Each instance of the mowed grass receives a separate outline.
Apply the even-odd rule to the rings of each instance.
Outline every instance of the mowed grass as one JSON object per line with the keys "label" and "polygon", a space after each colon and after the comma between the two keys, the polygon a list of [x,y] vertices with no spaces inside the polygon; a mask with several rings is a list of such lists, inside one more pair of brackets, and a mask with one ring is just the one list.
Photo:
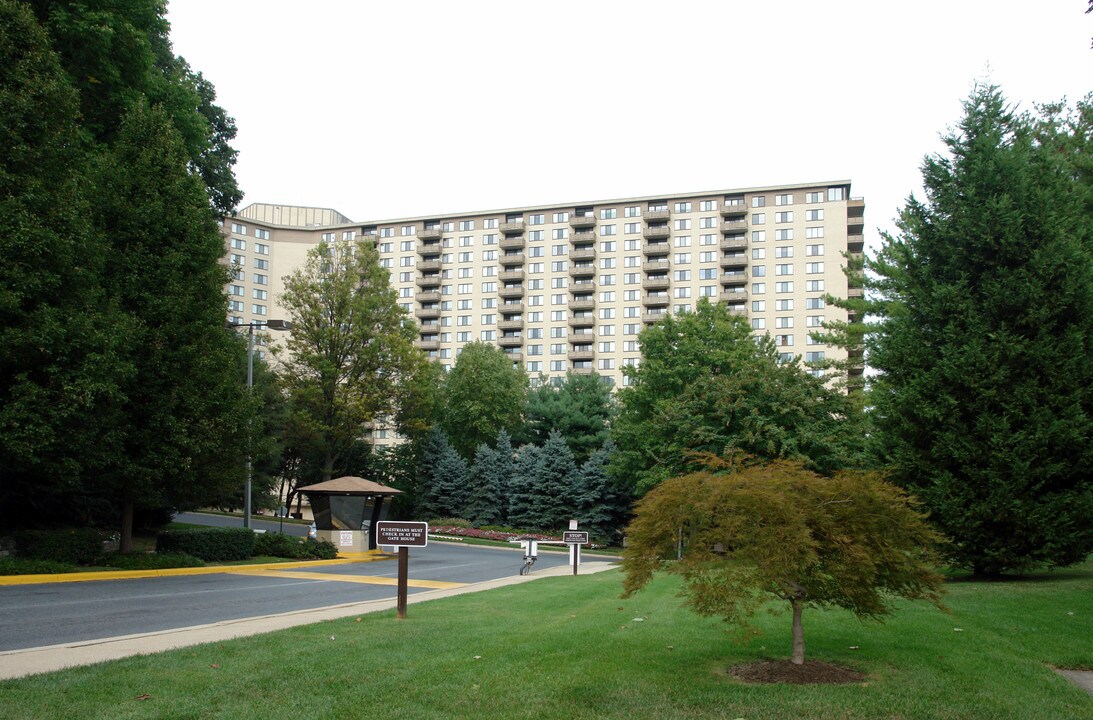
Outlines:
{"label": "mowed grass", "polygon": [[1093,699],[1051,671],[1049,665],[1093,669],[1093,562],[1042,578],[998,583],[954,582],[948,585],[949,615],[922,603],[902,603],[886,624],[864,624],[842,611],[805,611],[808,658],[838,662],[867,672],[868,683],[848,686],[750,686],[739,683],[725,672],[732,664],[789,656],[789,616],[764,614],[755,620],[760,634],[743,644],[734,630],[718,620],[697,617],[681,607],[675,578],[662,577],[633,599],[619,600],[620,573],[545,579],[522,585],[409,606],[406,621],[385,613],[317,624],[271,634],[0,683],[0,718],[286,718],[523,718],[575,720],[585,718],[747,718],[1043,719],[1060,720],[1093,717]]}

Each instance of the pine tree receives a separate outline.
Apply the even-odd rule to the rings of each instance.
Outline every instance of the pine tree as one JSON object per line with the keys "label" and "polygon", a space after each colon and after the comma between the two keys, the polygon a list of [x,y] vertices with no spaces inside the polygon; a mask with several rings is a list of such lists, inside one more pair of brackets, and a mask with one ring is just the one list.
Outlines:
{"label": "pine tree", "polygon": [[469,473],[466,507],[462,515],[476,526],[497,524],[503,516],[500,494],[503,479],[499,474],[500,467],[498,453],[485,444],[480,444],[476,452],[474,461]]}
{"label": "pine tree", "polygon": [[542,450],[531,444],[522,446],[516,456],[513,469],[508,506],[508,524],[516,528],[529,529],[536,527],[539,515],[536,488],[541,472]]}
{"label": "pine tree", "polygon": [[466,463],[450,444],[447,438],[441,430],[435,428],[428,438],[423,456],[423,479],[418,508],[418,515],[427,519],[462,517],[467,508],[468,498],[468,468]]}
{"label": "pine tree", "polygon": [[502,521],[509,522],[509,506],[515,491],[514,486],[514,480],[516,473],[515,454],[511,442],[510,435],[502,429],[498,434],[495,444],[496,475],[498,479],[498,499],[501,517]]}
{"label": "pine tree", "polygon": [[1079,562],[1093,549],[1093,442],[1093,220],[1083,207],[1090,188],[1052,141],[1036,143],[1030,118],[1016,115],[996,87],[977,87],[967,102],[959,128],[945,138],[949,156],[928,157],[923,168],[926,202],[910,199],[900,218],[898,237],[886,235],[880,253],[868,263],[882,318],[868,341],[870,364],[880,372],[872,396],[876,417],[875,448],[881,460],[894,468],[894,478],[922,499],[936,524],[952,539],[951,561],[985,575]]}
{"label": "pine tree", "polygon": [[531,509],[532,527],[544,530],[558,530],[568,526],[568,520],[575,518],[577,502],[575,495],[577,474],[577,466],[561,432],[553,431],[541,448],[539,461],[536,467],[536,474],[529,490]]}
{"label": "pine tree", "polygon": [[589,456],[578,472],[574,489],[575,503],[577,510],[576,516],[582,529],[588,529],[594,538],[613,539],[616,524],[617,498],[609,480],[606,467],[611,455],[612,449],[609,443]]}

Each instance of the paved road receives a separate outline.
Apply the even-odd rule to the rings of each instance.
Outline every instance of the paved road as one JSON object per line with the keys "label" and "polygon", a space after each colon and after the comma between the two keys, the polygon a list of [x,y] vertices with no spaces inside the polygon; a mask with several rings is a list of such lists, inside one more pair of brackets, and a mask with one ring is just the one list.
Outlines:
{"label": "paved road", "polygon": [[[242,516],[229,516],[206,513],[192,513],[186,512],[177,514],[175,518],[176,522],[217,527],[242,527]],[[269,520],[252,517],[252,528],[273,532],[282,532],[287,535],[305,537],[309,525],[293,522],[281,522],[276,519]]]}
{"label": "paved road", "polygon": [[[20,649],[170,629],[396,596],[397,563],[393,560],[285,570],[255,571],[240,567],[224,573],[202,575],[0,587],[0,651]],[[409,580],[473,583],[515,575],[522,563],[519,551],[433,543],[428,548],[410,549]],[[542,553],[535,570],[564,565],[569,561],[564,553]],[[430,588],[409,588],[411,594]]]}

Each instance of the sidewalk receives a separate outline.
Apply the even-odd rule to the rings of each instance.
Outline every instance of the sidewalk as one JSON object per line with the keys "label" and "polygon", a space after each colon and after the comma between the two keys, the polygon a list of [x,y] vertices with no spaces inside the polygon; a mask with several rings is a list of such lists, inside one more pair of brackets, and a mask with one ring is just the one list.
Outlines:
{"label": "sidewalk", "polygon": [[[393,609],[396,605],[396,597],[388,599],[336,605],[323,608],[221,622],[197,626],[41,647],[0,652],[0,679],[10,679],[143,654],[148,654],[205,643],[217,642],[330,620]],[[516,575],[484,582],[411,594],[407,599],[408,605],[532,581],[542,578],[563,576],[573,573],[570,566],[559,566],[524,576]],[[616,564],[605,562],[588,562],[581,565],[579,574],[592,574],[615,568]]]}

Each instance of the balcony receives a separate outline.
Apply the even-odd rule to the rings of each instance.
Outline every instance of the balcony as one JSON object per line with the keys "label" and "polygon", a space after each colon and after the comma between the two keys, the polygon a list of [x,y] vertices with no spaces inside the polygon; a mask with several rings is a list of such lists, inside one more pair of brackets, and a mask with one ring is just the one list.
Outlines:
{"label": "balcony", "polygon": [[525,257],[524,253],[520,252],[516,252],[512,253],[505,253],[500,256],[499,261],[502,266],[510,267],[523,264]]}
{"label": "balcony", "polygon": [[417,238],[422,241],[435,240],[439,240],[442,235],[442,231],[440,227],[434,227],[430,228],[425,228],[417,232]]}
{"label": "balcony", "polygon": [[732,271],[725,271],[720,277],[720,282],[722,286],[736,285],[740,285],[747,282],[747,273],[742,270],[736,270]]}
{"label": "balcony", "polygon": [[439,273],[433,273],[426,275],[418,275],[416,278],[416,283],[421,289],[439,287],[441,280]]}
{"label": "balcony", "polygon": [[504,354],[507,359],[515,363],[519,363],[523,361],[523,355],[521,351],[515,350],[506,350]]}
{"label": "balcony", "polygon": [[524,310],[524,304],[521,302],[504,302],[496,309],[503,315],[523,314]]}
{"label": "balcony", "polygon": [[585,299],[581,299],[573,298],[568,304],[568,308],[573,311],[594,310],[595,308],[595,300],[591,298]]}
{"label": "balcony", "polygon": [[502,237],[499,242],[499,245],[502,250],[517,249],[523,249],[525,246],[525,240],[522,236],[516,235],[518,236]]}
{"label": "balcony", "polygon": [[864,292],[863,288],[859,287],[849,287],[848,290],[848,298],[864,298]]}
{"label": "balcony", "polygon": [[593,243],[596,239],[596,235],[594,231],[582,231],[578,232],[575,232],[570,235],[570,241],[574,244],[582,244]]}
{"label": "balcony", "polygon": [[669,271],[671,266],[669,260],[665,259],[661,259],[657,260],[648,260],[642,263],[642,270],[647,273],[664,272]]}
{"label": "balcony", "polygon": [[666,225],[646,226],[643,231],[643,237],[649,240],[662,240],[670,237],[670,228]]}
{"label": "balcony", "polygon": [[642,282],[643,289],[648,290],[667,290],[670,286],[670,278],[666,275],[649,277]]}
{"label": "balcony", "polygon": [[525,228],[525,224],[523,220],[513,221],[501,223],[499,228],[502,234],[520,234],[524,232]]}
{"label": "balcony", "polygon": [[643,252],[646,257],[667,256],[670,251],[670,244],[667,242],[648,242],[643,244]]}
{"label": "balcony", "polygon": [[[740,298],[734,297],[730,297],[725,301],[736,304],[729,304],[727,309],[730,314],[743,317],[747,317],[747,308],[745,302],[742,302]],[[736,295],[734,292],[728,295]]]}
{"label": "balcony", "polygon": [[570,266],[569,275],[574,278],[583,277],[594,277],[596,270],[594,263],[583,263],[581,264],[574,264]]}
{"label": "balcony", "polygon": [[590,329],[585,328],[575,330],[570,334],[569,341],[570,345],[588,345],[594,341],[595,337],[595,333]]}
{"label": "balcony", "polygon": [[575,229],[582,228],[594,228],[596,224],[596,219],[594,215],[577,215],[575,214],[570,216],[570,226]]}
{"label": "balcony", "polygon": [[522,331],[524,327],[524,321],[521,317],[516,319],[502,320],[497,324],[497,329],[503,332],[508,331]]}
{"label": "balcony", "polygon": [[413,342],[416,348],[426,351],[436,351],[440,349],[440,342],[438,337],[434,335],[435,336],[424,337]]}
{"label": "balcony", "polygon": [[663,320],[669,313],[662,311],[657,312],[649,312],[642,315],[642,321],[646,324],[651,324]]}
{"label": "balcony", "polygon": [[507,285],[500,288],[498,292],[502,298],[522,298],[525,293],[525,287],[521,284],[516,284],[514,285]]}
{"label": "balcony", "polygon": [[422,273],[433,272],[439,272],[441,269],[441,260],[426,260],[417,264],[417,270]]}
{"label": "balcony", "polygon": [[666,307],[671,302],[668,293],[646,293],[643,298],[643,304],[647,307]]}
{"label": "balcony", "polygon": [[571,328],[585,328],[595,326],[595,316],[591,313],[584,313],[582,314],[574,314],[569,318],[568,323]]}
{"label": "balcony", "polygon": [[585,365],[575,365],[570,368],[571,372],[576,375],[590,375],[594,373],[594,369],[590,362],[589,364]]}
{"label": "balcony", "polygon": [[723,268],[742,268],[747,266],[748,258],[746,253],[735,253],[737,254],[725,255],[720,258],[720,266]]}
{"label": "balcony", "polygon": [[441,299],[441,295],[439,291],[428,291],[416,293],[415,300],[423,304],[434,303],[438,303]]}
{"label": "balcony", "polygon": [[590,361],[595,359],[595,352],[591,349],[579,349],[575,348],[568,351],[567,358],[571,361]]}
{"label": "balcony", "polygon": [[746,237],[742,236],[734,236],[723,238],[720,242],[720,250],[730,252],[746,251],[748,247],[748,242]]}
{"label": "balcony", "polygon": [[415,316],[420,319],[435,319],[440,317],[440,310],[439,306],[433,306],[431,307],[423,307],[415,310]]}
{"label": "balcony", "polygon": [[647,222],[667,222],[670,218],[670,211],[666,209],[662,210],[647,210],[642,211],[642,218]]}
{"label": "balcony", "polygon": [[592,279],[578,279],[570,283],[569,289],[572,294],[577,295],[585,295],[595,290],[595,281]]}
{"label": "balcony", "polygon": [[860,234],[855,235],[849,235],[847,239],[847,249],[851,252],[862,252],[864,248],[864,236]]}
{"label": "balcony", "polygon": [[736,217],[744,217],[747,213],[747,206],[743,201],[736,203],[725,203],[720,209],[721,216],[725,218]]}
{"label": "balcony", "polygon": [[417,249],[418,254],[423,257],[431,257],[440,255],[442,248],[441,242],[432,242],[430,243],[418,244]]}
{"label": "balcony", "polygon": [[522,281],[524,277],[524,272],[522,268],[520,269],[512,270],[508,270],[500,273],[499,278],[500,282],[505,282]]}
{"label": "balcony", "polygon": [[571,261],[576,262],[587,260],[594,260],[596,256],[596,251],[594,247],[590,247],[588,248],[577,249],[570,252],[569,257]]}
{"label": "balcony", "polygon": [[742,288],[736,291],[730,290],[723,290],[719,297],[722,302],[730,303],[737,303],[746,302],[748,298],[748,292]]}
{"label": "balcony", "polygon": [[523,337],[518,334],[503,334],[497,341],[499,346],[504,347],[520,347],[523,343]]}
{"label": "balcony", "polygon": [[722,222],[720,228],[722,233],[742,233],[747,231],[747,221],[743,218],[733,220],[726,220]]}

